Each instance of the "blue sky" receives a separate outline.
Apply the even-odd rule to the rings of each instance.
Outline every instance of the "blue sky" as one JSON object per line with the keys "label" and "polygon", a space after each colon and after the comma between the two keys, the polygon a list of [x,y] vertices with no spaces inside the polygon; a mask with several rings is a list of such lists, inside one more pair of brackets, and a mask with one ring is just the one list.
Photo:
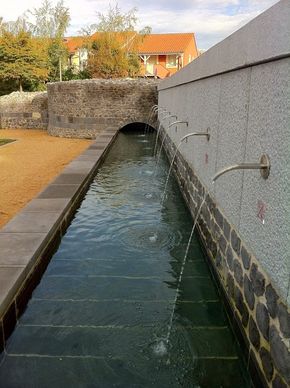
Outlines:
{"label": "blue sky", "polygon": [[[278,2],[278,0],[119,0],[118,5],[124,12],[134,7],[138,7],[138,28],[140,29],[147,25],[151,26],[154,33],[171,32],[195,32],[198,46],[201,49],[207,49],[223,39],[255,17],[269,7]],[[85,25],[97,22],[97,12],[106,12],[108,5],[108,0],[65,0],[65,4],[70,8],[71,18],[71,25],[68,31],[68,35],[76,35],[79,30]],[[26,10],[40,5],[42,0],[0,0],[0,14],[6,21],[15,19]],[[57,0],[52,0],[53,4]],[[111,4],[115,4],[114,0]]]}

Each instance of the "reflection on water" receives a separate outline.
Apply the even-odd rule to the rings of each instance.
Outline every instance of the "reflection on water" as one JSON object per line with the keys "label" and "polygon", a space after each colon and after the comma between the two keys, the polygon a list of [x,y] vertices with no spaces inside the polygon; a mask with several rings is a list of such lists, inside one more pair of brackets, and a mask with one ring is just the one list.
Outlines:
{"label": "reflection on water", "polygon": [[[228,387],[249,387],[249,381],[234,338],[196,236],[192,240],[188,253],[188,259],[183,268],[182,263],[193,224],[173,177],[169,180],[168,192],[162,209],[160,205],[168,167],[163,155],[154,176],[156,163],[152,155],[155,139],[154,135],[135,132],[119,135],[104,163],[100,169],[64,237],[58,250],[53,257],[41,282],[34,292],[26,310],[9,341],[0,369],[0,386],[7,387]],[[178,285],[177,300],[173,318],[170,339],[167,344],[167,335]],[[179,285],[179,277],[182,267],[184,272]]]}

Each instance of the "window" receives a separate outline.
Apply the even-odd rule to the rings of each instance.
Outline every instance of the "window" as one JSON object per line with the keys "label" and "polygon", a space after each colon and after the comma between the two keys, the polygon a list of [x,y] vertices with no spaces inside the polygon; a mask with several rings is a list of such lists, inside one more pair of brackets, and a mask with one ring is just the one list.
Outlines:
{"label": "window", "polygon": [[175,55],[167,55],[166,67],[177,67],[177,56]]}

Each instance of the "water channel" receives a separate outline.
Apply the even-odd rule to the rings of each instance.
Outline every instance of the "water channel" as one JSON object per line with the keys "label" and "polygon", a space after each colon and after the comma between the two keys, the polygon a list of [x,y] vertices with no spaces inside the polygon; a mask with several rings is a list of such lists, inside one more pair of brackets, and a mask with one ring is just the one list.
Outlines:
{"label": "water channel", "polygon": [[[192,239],[180,285],[179,276],[193,222],[173,176],[169,179],[166,197],[162,208],[160,205],[168,169],[168,162],[163,154],[154,177],[156,159],[151,155],[155,142],[155,134],[141,131],[130,131],[119,134],[103,164],[100,168],[40,283],[34,292],[26,310],[9,340],[0,367],[0,387],[42,387],[187,387],[250,387],[249,377],[240,350],[230,326],[221,300],[196,235]],[[166,337],[176,299],[168,348],[158,350],[158,344]],[[175,299],[177,284],[179,293]]]}

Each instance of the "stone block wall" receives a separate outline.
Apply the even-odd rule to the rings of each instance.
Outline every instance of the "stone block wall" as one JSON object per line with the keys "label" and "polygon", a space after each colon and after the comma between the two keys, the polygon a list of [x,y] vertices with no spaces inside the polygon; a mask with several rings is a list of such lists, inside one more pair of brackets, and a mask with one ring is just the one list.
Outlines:
{"label": "stone block wall", "polygon": [[[290,341],[290,312],[284,300],[278,294],[270,278],[262,269],[256,257],[244,241],[235,227],[225,215],[222,210],[217,204],[213,195],[209,192],[192,166],[186,160],[178,150],[173,167],[179,186],[194,220],[201,206],[202,206],[197,225],[200,238],[206,251],[209,263],[222,290],[231,310],[233,323],[242,335],[242,341],[248,350],[248,358],[256,366],[262,383],[264,387],[285,388],[290,386],[290,355],[289,351]],[[176,146],[163,129],[161,137],[165,136],[164,146],[170,162],[176,151]]]}
{"label": "stone block wall", "polygon": [[15,129],[21,128],[26,129],[47,129],[48,119],[47,94],[46,92],[35,92],[31,93],[21,92],[15,92],[5,96],[0,97],[0,128],[6,129],[10,128]]}
{"label": "stone block wall", "polygon": [[[181,124],[175,129],[169,126],[169,119],[159,112],[159,117],[173,147],[177,147],[182,137],[192,132],[205,132],[208,128],[210,135],[209,142],[203,137],[192,137],[182,144],[177,160],[179,183],[194,216],[194,208],[199,205],[204,191],[206,198],[199,224],[199,231],[212,266],[248,348],[250,357],[255,360],[265,386],[276,388],[290,386],[290,190],[290,133],[289,129],[290,105],[290,0],[281,0],[264,13],[198,58],[175,75],[161,82],[158,87],[158,104],[172,114],[176,115],[178,120],[186,121],[188,125]],[[221,169],[242,163],[259,163],[262,154],[266,154],[270,157],[271,169],[268,179],[263,179],[258,170],[236,170],[223,175],[213,184],[213,178]],[[269,30],[272,36],[265,41]]]}
{"label": "stone block wall", "polygon": [[48,131],[51,135],[65,137],[95,138],[99,132],[108,128],[119,129],[128,124],[136,122],[147,123],[149,112],[153,105],[157,104],[157,82],[153,80],[146,80],[142,79],[134,80],[127,79],[109,80],[94,79],[96,80],[74,81],[48,84],[48,94],[49,120]]}

